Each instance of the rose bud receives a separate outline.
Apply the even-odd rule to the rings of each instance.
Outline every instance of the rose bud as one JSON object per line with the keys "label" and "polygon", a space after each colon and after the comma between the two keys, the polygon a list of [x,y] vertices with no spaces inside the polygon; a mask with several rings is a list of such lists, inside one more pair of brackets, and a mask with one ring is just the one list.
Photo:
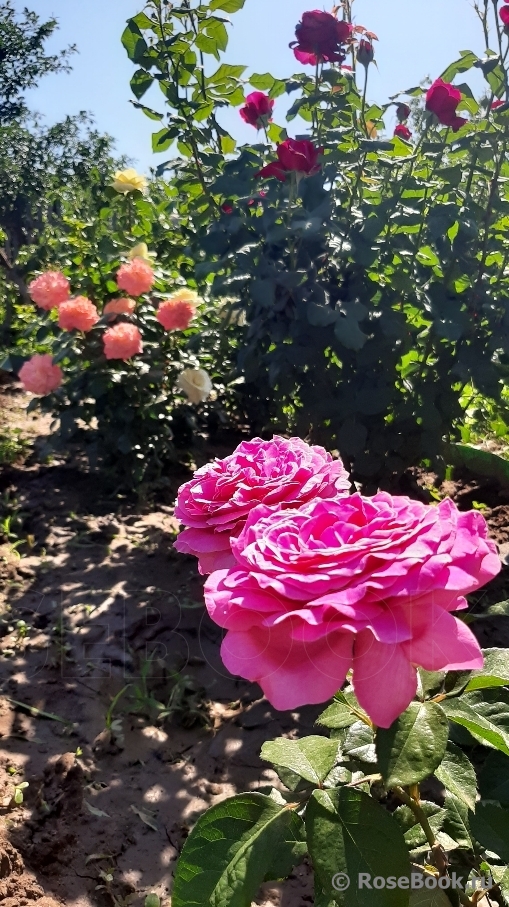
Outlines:
{"label": "rose bud", "polygon": [[372,42],[364,39],[362,39],[359,43],[357,51],[357,59],[358,63],[366,68],[374,61],[374,48]]}

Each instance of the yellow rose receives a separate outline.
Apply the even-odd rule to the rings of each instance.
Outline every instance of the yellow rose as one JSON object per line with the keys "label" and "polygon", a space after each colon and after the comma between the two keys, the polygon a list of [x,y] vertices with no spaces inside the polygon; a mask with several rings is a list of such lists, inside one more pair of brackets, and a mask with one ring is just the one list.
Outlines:
{"label": "yellow rose", "polygon": [[117,171],[114,176],[114,180],[112,186],[114,190],[122,194],[127,194],[137,190],[142,192],[147,188],[148,184],[147,178],[139,174],[133,169],[127,169],[122,171]]}
{"label": "yellow rose", "polygon": [[197,306],[203,302],[196,292],[187,288],[178,289],[167,298],[172,301],[181,301],[188,302],[195,306]]}
{"label": "yellow rose", "polygon": [[208,374],[204,369],[185,369],[178,378],[178,386],[186,395],[191,403],[196,404],[201,403],[209,397],[212,391],[212,383]]}
{"label": "yellow rose", "polygon": [[136,258],[140,258],[150,263],[157,257],[155,252],[149,252],[148,247],[145,243],[139,243],[132,249],[128,253],[128,257],[130,261]]}

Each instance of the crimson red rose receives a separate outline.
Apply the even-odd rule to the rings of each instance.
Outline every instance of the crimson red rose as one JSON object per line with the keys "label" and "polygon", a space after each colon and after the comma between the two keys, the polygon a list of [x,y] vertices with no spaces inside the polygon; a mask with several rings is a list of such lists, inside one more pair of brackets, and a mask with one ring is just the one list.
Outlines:
{"label": "crimson red rose", "polygon": [[302,63],[314,65],[325,62],[342,62],[345,58],[344,45],[350,40],[353,30],[352,26],[346,21],[337,19],[332,14],[318,10],[303,13],[302,21],[297,25],[295,33],[297,40],[289,46],[293,48],[295,57]]}
{"label": "crimson red rose", "polygon": [[373,62],[374,58],[374,48],[372,42],[368,40],[362,39],[359,43],[357,51],[357,61],[366,68],[368,66]]}
{"label": "crimson red rose", "polygon": [[468,122],[465,118],[459,117],[456,112],[457,107],[462,98],[461,92],[451,84],[445,83],[442,79],[438,79],[431,86],[426,95],[426,109],[436,115],[441,124],[448,126],[455,132]]}
{"label": "crimson red rose", "polygon": [[410,117],[411,113],[411,109],[409,105],[405,103],[398,103],[396,110],[396,114],[399,121],[401,123],[405,122]]}
{"label": "crimson red rose", "polygon": [[257,175],[263,177],[274,177],[284,182],[289,172],[296,172],[301,175],[309,176],[319,172],[320,168],[319,158],[324,149],[318,148],[309,140],[299,140],[289,139],[278,146],[277,151],[278,161],[273,162],[262,169]]}
{"label": "crimson red rose", "polygon": [[244,121],[258,129],[264,128],[270,122],[272,115],[275,101],[262,92],[255,91],[246,97],[246,105],[240,109],[240,115]]}
{"label": "crimson red rose", "polygon": [[395,127],[394,135],[406,141],[410,141],[411,137],[412,137],[412,133],[408,127],[402,123],[400,123]]}
{"label": "crimson red rose", "polygon": [[509,5],[505,5],[500,8],[499,12],[500,18],[506,29],[509,25]]}
{"label": "crimson red rose", "polygon": [[491,110],[495,110],[502,106],[506,103],[504,100],[499,99],[492,101],[490,108]]}

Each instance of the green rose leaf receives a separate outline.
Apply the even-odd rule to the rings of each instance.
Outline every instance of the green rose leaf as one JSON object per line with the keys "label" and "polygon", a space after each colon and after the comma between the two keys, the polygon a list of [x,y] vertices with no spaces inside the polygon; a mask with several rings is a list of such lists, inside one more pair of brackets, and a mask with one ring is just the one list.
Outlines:
{"label": "green rose leaf", "polygon": [[443,825],[443,831],[462,848],[467,849],[472,849],[472,839],[469,826],[469,813],[468,808],[465,803],[453,794],[447,794],[444,804],[445,815]]}
{"label": "green rose leaf", "polygon": [[131,80],[130,85],[134,95],[139,101],[151,86],[154,80],[152,75],[141,69],[137,69]]}
{"label": "green rose leaf", "polygon": [[249,907],[263,881],[285,878],[303,855],[302,820],[284,803],[258,793],[240,795],[226,800],[208,810],[199,820],[186,841],[177,866],[172,899],[173,907],[198,907],[228,905],[232,907]]}
{"label": "green rose leaf", "polygon": [[496,751],[491,751],[488,756],[479,774],[479,786],[482,799],[489,800],[496,800],[505,806],[509,806],[509,758],[503,753]]}
{"label": "green rose leaf", "polygon": [[445,700],[442,704],[442,708],[450,720],[466,728],[475,739],[504,753],[509,756],[509,704],[505,701],[500,701],[503,695],[507,698],[506,694],[496,690],[484,690],[482,693],[478,691],[466,694],[460,699]]}
{"label": "green rose leaf", "polygon": [[221,10],[228,13],[232,13],[236,12],[244,7],[246,0],[211,0],[210,4],[209,6],[210,10]]}
{"label": "green rose leaf", "polygon": [[453,794],[471,810],[475,810],[477,787],[476,774],[469,760],[464,754],[461,749],[451,742],[448,742],[446,751],[443,760],[435,772],[436,777],[441,781],[445,788]]}
{"label": "green rose leaf", "polygon": [[486,688],[503,686],[509,684],[509,649],[500,649],[494,648],[492,649],[483,650],[484,658],[484,666],[482,670],[473,675],[466,688],[466,692]]}
{"label": "green rose leaf", "polygon": [[121,41],[131,61],[142,65],[142,61],[148,51],[148,47],[139,28],[133,20],[130,20],[122,35]]}
{"label": "green rose leaf", "polygon": [[[376,890],[357,887],[359,873],[368,873],[371,877],[408,876],[410,869],[408,853],[402,832],[394,818],[367,794],[352,788],[343,788],[335,791],[314,791],[307,808],[305,818],[309,850],[315,871],[317,887],[321,888],[325,896],[349,907],[406,907],[409,901],[409,892],[398,888]],[[333,882],[338,873],[345,873],[350,880],[350,887],[344,892],[335,891]]]}
{"label": "green rose leaf", "polygon": [[377,759],[375,749],[373,729],[362,721],[356,721],[349,729],[343,745],[344,753],[351,759],[370,764],[376,764]]}
{"label": "green rose leaf", "polygon": [[339,692],[335,697],[330,706],[317,718],[317,723],[331,729],[338,729],[350,727],[361,718],[369,725],[369,720],[366,714],[361,708],[353,692]]}
{"label": "green rose leaf", "polygon": [[446,716],[440,706],[432,702],[414,703],[387,729],[381,729],[377,731],[376,747],[379,767],[388,788],[398,785],[406,786],[417,783],[434,772],[441,763],[446,749],[448,734],[448,722]]}
{"label": "green rose leaf", "polygon": [[470,617],[476,620],[488,619],[501,616],[505,617],[509,616],[509,600],[507,600],[502,602],[492,605],[482,612],[478,614],[474,613],[469,614]]}
{"label": "green rose leaf", "polygon": [[335,764],[338,754],[338,741],[319,736],[310,736],[297,741],[281,738],[267,742],[263,746],[261,752],[261,758],[277,766],[281,766],[288,769],[313,784],[320,784],[327,776]]}
{"label": "green rose leaf", "polygon": [[472,833],[482,846],[496,854],[504,861],[509,861],[509,810],[491,803],[481,803],[477,805],[476,812],[470,816],[470,825]]}

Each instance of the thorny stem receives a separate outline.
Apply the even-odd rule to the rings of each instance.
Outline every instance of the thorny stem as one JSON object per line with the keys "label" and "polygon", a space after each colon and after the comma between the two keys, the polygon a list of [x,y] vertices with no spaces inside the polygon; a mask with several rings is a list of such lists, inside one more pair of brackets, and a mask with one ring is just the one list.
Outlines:
{"label": "thorny stem", "polygon": [[482,280],[487,258],[490,234],[489,228],[492,214],[493,206],[498,188],[498,183],[502,168],[505,159],[507,147],[507,137],[505,137],[503,143],[500,155],[494,173],[484,219],[485,228],[482,251],[478,274],[474,290],[478,288]]}
{"label": "thorny stem", "polygon": [[[423,215],[415,248],[416,249],[415,256],[418,253],[420,246],[425,225],[427,212],[427,204],[429,193],[429,184],[426,188],[423,204]],[[429,182],[432,181],[437,171],[440,164],[441,164],[449,135],[450,129],[447,127],[442,143],[442,148],[435,161],[433,168],[429,177]]]}
{"label": "thorny stem", "polygon": [[[407,793],[402,787],[396,786],[393,791],[404,804],[410,808],[424,831],[432,853],[435,865],[441,876],[447,875],[447,869],[448,863],[441,846],[438,842],[426,816],[419,802]],[[458,896],[464,907],[472,907],[473,903],[465,892],[460,889],[457,889]]]}
{"label": "thorny stem", "polygon": [[368,79],[369,68],[367,65],[365,68],[365,77],[362,101],[361,111],[362,125],[366,135],[369,139],[369,133],[365,118],[365,112],[367,95]]}
{"label": "thorny stem", "polygon": [[409,795],[402,787],[397,786],[393,788],[394,792],[403,803],[411,809],[426,835],[426,837],[431,849],[435,848],[437,843],[436,838],[427,818],[419,802]]}
{"label": "thorny stem", "polygon": [[[191,145],[196,172],[203,191],[210,204],[219,210],[219,207],[211,195],[205,180],[199,155],[199,150],[192,129],[192,122],[189,117],[189,113],[185,113],[185,117],[188,129],[186,137]],[[161,30],[161,34],[164,34],[164,23],[161,2],[159,2],[157,6],[158,23]],[[206,98],[206,90],[204,81],[204,71],[202,66],[202,91],[205,91]],[[191,24],[196,33],[194,19],[190,15]],[[169,78],[168,62],[166,65],[166,76]],[[191,11],[189,4],[188,9]]]}

